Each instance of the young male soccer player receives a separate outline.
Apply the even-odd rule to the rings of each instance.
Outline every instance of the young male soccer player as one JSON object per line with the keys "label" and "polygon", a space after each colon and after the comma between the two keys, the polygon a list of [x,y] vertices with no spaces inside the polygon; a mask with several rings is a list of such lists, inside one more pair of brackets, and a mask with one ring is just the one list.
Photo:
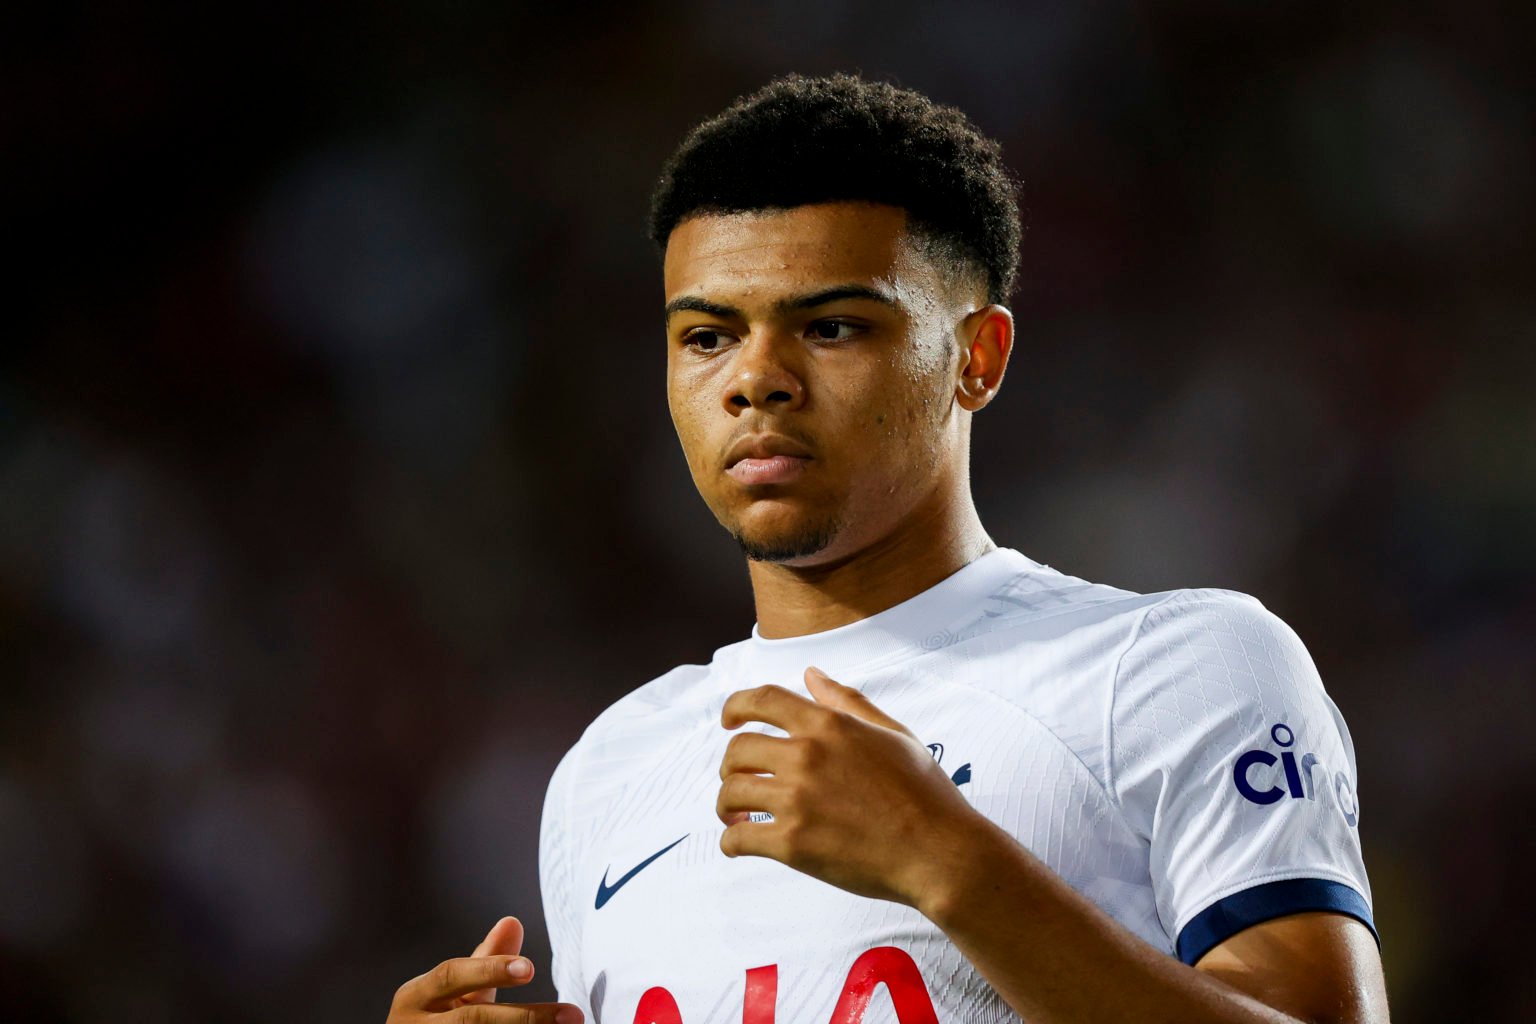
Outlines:
{"label": "young male soccer player", "polygon": [[1252,597],[1214,589],[1141,595],[1072,578],[994,543],[982,529],[967,484],[970,419],[997,395],[1014,341],[1008,300],[1018,252],[1018,214],[998,150],[958,113],[907,90],[841,77],[779,80],[695,129],[671,160],[653,201],[653,237],[663,247],[669,407],[697,489],[746,553],[758,618],[751,637],[645,684],[602,713],[562,761],[550,783],[541,831],[541,879],[561,1005],[493,1005],[489,989],[528,978],[517,920],[500,921],[472,958],[448,961],[400,988],[390,1020],[547,1021],[585,1018],[610,1024],[1044,1022],[1379,1022],[1388,1014],[1357,830],[1356,773],[1351,739],[1299,639]]}

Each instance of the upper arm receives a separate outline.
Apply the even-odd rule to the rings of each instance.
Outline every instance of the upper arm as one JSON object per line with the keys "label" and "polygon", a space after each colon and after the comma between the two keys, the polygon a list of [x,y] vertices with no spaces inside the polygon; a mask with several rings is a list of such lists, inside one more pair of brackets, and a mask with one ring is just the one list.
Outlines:
{"label": "upper arm", "polygon": [[1367,932],[1375,930],[1358,829],[1360,809],[1353,748],[1342,716],[1327,695],[1310,656],[1294,632],[1250,597],[1220,592],[1179,592],[1147,611],[1117,671],[1110,724],[1113,791],[1132,828],[1145,837],[1158,914],[1181,961],[1195,964],[1215,947],[1264,922],[1304,913],[1326,911],[1358,919]]}
{"label": "upper arm", "polygon": [[1269,1005],[1310,1024],[1386,1024],[1388,1018],[1386,991],[1377,944],[1369,928],[1351,916],[1330,912],[1308,912],[1276,918],[1248,927],[1217,944],[1200,958],[1194,967]]}

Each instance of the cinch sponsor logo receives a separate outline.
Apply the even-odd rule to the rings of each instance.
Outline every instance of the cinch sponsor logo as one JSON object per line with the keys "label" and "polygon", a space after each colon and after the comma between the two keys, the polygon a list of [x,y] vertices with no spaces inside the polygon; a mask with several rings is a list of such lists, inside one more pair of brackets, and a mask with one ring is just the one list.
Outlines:
{"label": "cinch sponsor logo", "polygon": [[[1292,729],[1284,723],[1276,723],[1270,730],[1271,740],[1282,749],[1278,757],[1267,750],[1251,750],[1240,755],[1234,764],[1233,779],[1238,792],[1247,800],[1258,805],[1270,805],[1284,798],[1315,800],[1316,796],[1313,771],[1321,767],[1323,780],[1328,780],[1327,770],[1313,752],[1298,755],[1288,748],[1295,746],[1296,738]],[[1356,827],[1358,823],[1358,808],[1351,784],[1344,772],[1338,770],[1332,777],[1333,792],[1338,806],[1349,826]],[[1272,770],[1278,762],[1283,770],[1279,776]],[[1278,784],[1283,779],[1284,787]]]}

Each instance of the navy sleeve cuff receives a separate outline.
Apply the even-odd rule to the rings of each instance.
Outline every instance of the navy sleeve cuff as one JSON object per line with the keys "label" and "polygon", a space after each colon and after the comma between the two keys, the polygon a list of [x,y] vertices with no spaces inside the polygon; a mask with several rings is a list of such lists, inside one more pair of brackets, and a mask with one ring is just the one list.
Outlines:
{"label": "navy sleeve cuff", "polygon": [[1301,878],[1261,884],[1223,898],[1201,912],[1181,931],[1176,944],[1177,955],[1186,964],[1193,965],[1215,946],[1248,927],[1282,916],[1309,911],[1331,911],[1345,914],[1359,920],[1370,929],[1379,946],[1380,939],[1365,899],[1351,887],[1332,880]]}

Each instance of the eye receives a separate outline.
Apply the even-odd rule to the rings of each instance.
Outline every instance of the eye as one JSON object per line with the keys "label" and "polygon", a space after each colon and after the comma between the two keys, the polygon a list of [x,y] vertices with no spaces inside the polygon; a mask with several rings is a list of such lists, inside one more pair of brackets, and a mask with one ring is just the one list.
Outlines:
{"label": "eye", "polygon": [[810,335],[818,340],[831,341],[849,340],[859,329],[859,325],[837,320],[818,320],[809,325],[808,331]]}
{"label": "eye", "polygon": [[692,332],[686,335],[683,340],[685,345],[702,352],[714,352],[723,344],[725,337],[721,332],[706,329]]}

